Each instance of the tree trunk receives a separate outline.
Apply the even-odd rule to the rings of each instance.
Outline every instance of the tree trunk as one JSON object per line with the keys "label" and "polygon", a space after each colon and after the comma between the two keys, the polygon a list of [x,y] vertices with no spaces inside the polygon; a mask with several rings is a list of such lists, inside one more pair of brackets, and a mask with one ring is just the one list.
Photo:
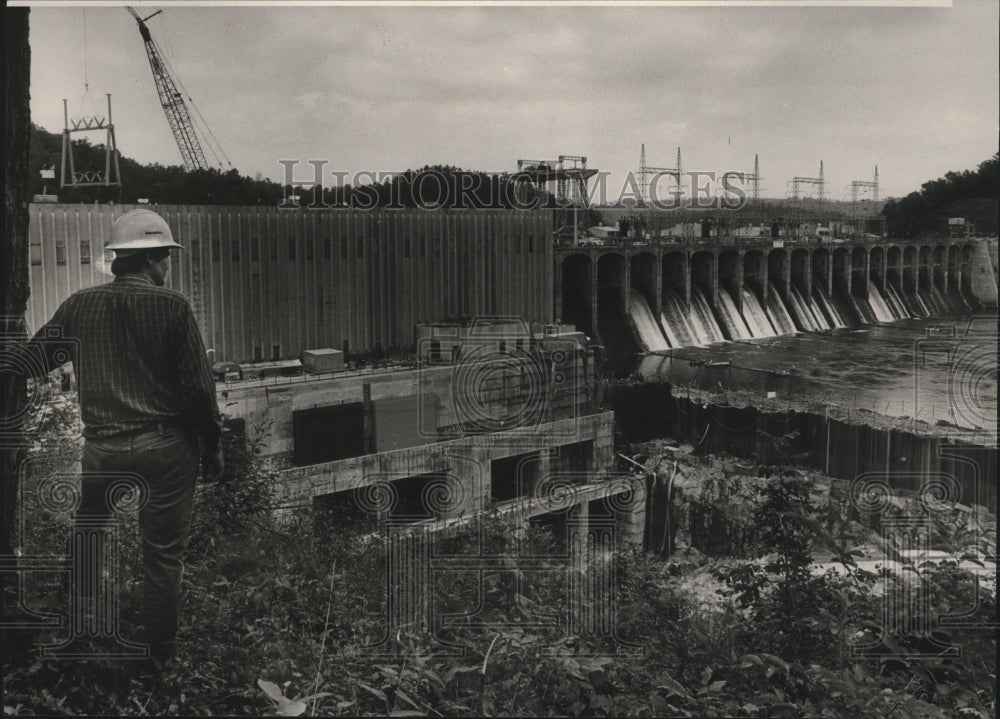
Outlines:
{"label": "tree trunk", "polygon": [[[28,162],[30,139],[30,81],[29,12],[26,7],[4,10],[5,38],[5,59],[3,67],[6,109],[4,139],[5,175],[5,224],[0,263],[0,342],[7,343],[25,339],[24,316],[29,293],[28,280]],[[25,439],[22,430],[22,410],[25,404],[25,384],[23,378],[5,369],[0,375],[0,478],[2,482],[2,521],[0,533],[0,556],[9,557],[13,554],[17,511],[19,469],[24,456]],[[11,573],[2,573],[4,612],[9,611],[8,593],[14,586]]]}

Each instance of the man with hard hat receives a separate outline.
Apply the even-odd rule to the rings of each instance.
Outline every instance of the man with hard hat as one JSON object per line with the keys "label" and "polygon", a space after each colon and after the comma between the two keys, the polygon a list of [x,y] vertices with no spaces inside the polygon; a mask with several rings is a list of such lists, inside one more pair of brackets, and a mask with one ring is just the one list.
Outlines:
{"label": "man with hard hat", "polygon": [[[31,341],[12,351],[23,354],[18,366],[31,366],[33,374],[47,373],[71,358],[76,376],[84,438],[81,495],[74,532],[74,545],[86,544],[80,528],[108,527],[114,510],[112,497],[123,478],[129,478],[140,486],[139,523],[143,546],[144,579],[141,638],[149,645],[153,667],[158,670],[173,656],[183,564],[182,557],[190,529],[195,485],[200,464],[215,479],[222,474],[221,423],[210,364],[191,307],[184,295],[164,287],[172,249],[179,249],[165,220],[149,209],[127,211],[113,223],[108,249],[114,250],[113,282],[81,290],[69,297]],[[87,577],[99,576],[102,551],[90,549],[83,557]],[[95,579],[80,581],[81,572],[73,572],[78,579],[74,599],[93,600]]]}

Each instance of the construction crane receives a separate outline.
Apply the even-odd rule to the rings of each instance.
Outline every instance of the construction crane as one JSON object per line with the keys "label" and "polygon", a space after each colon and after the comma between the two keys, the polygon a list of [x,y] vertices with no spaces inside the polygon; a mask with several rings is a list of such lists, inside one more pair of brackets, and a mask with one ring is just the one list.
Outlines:
{"label": "construction crane", "polygon": [[195,132],[187,106],[158,49],[145,22],[163,11],[160,10],[142,19],[132,7],[125,7],[137,22],[145,47],[161,104],[183,159],[185,168],[189,171],[209,168],[203,149]]}

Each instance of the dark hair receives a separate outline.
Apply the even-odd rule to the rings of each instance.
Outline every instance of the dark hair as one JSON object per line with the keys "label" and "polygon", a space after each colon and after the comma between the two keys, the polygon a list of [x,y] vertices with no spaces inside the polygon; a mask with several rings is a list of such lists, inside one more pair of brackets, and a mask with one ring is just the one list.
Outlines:
{"label": "dark hair", "polygon": [[121,275],[134,274],[141,271],[147,264],[148,260],[160,261],[169,255],[170,248],[162,247],[146,250],[123,256],[118,256],[112,261],[111,270],[116,277]]}

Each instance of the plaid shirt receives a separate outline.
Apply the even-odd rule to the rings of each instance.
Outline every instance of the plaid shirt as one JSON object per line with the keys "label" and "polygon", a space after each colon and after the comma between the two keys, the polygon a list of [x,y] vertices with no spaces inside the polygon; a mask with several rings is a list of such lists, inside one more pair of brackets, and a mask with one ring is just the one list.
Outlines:
{"label": "plaid shirt", "polygon": [[32,375],[41,376],[70,360],[74,362],[85,438],[93,440],[133,432],[161,421],[183,423],[195,430],[210,450],[216,447],[221,433],[221,419],[216,401],[215,385],[205,347],[187,299],[176,291],[157,286],[145,275],[118,276],[112,283],[81,290],[67,299],[31,341],[13,350],[22,357],[18,365],[30,367]]}

